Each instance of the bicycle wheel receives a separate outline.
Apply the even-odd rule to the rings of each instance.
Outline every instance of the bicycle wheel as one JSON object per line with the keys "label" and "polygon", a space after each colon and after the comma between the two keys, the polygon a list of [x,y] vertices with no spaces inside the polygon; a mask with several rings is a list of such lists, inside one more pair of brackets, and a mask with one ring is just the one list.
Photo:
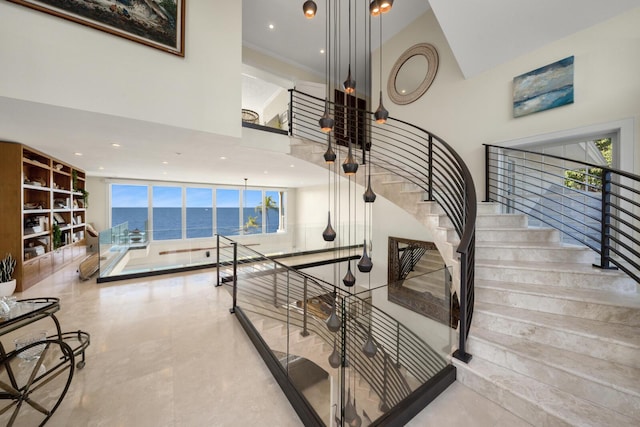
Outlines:
{"label": "bicycle wheel", "polygon": [[75,367],[73,352],[69,345],[62,341],[51,339],[36,342],[9,353],[0,366],[0,425],[13,426],[41,426],[45,424],[56,410],[67,392],[72,379]]}

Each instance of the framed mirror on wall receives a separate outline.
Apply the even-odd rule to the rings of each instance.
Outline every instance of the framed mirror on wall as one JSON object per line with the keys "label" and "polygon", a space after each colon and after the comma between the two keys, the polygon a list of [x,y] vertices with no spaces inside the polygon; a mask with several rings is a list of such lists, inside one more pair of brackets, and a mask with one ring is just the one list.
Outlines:
{"label": "framed mirror on wall", "polygon": [[433,242],[388,236],[388,300],[415,312],[456,329],[459,318],[459,305],[456,294],[451,295],[452,278],[450,269],[445,263]]}
{"label": "framed mirror on wall", "polygon": [[437,51],[433,45],[426,43],[421,43],[413,46],[406,50],[398,59],[395,63],[389,75],[387,86],[387,93],[392,102],[399,105],[403,105],[408,104],[417,100],[428,90],[436,76],[439,62]]}

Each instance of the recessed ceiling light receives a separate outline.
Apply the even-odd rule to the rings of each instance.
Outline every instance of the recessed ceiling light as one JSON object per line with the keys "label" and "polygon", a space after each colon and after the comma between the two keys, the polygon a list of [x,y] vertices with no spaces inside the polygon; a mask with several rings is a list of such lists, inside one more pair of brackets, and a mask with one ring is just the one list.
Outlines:
{"label": "recessed ceiling light", "polygon": [[121,147],[121,145],[117,143],[112,143],[111,145],[116,148],[119,147]]}
{"label": "recessed ceiling light", "polygon": [[168,163],[168,161],[163,161],[162,164],[167,165]]}
{"label": "recessed ceiling light", "polygon": [[290,167],[293,168],[296,166],[293,164],[291,164]]}
{"label": "recessed ceiling light", "polygon": [[225,160],[228,158],[224,156],[221,156],[220,158],[221,160]]}
{"label": "recessed ceiling light", "polygon": [[272,24],[269,24],[268,27],[268,28],[272,30],[276,27]]}
{"label": "recessed ceiling light", "polygon": [[404,90],[403,88],[401,91],[402,94],[405,94],[406,92],[405,88]]}
{"label": "recessed ceiling light", "polygon": [[268,170],[267,172],[265,169],[264,174],[268,174]]}
{"label": "recessed ceiling light", "polygon": [[100,170],[104,170],[104,167],[103,166],[99,166],[98,170],[99,169]]}
{"label": "recessed ceiling light", "polygon": [[324,48],[323,50],[322,48],[320,51],[321,54],[324,54],[325,52]]}
{"label": "recessed ceiling light", "polygon": [[74,155],[78,156],[82,156],[83,154],[79,152],[75,152]]}

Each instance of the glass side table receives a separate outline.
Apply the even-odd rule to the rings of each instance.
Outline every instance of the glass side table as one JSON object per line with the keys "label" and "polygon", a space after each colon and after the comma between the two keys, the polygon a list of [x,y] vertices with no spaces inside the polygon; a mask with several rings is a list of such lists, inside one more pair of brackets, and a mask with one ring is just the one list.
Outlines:
{"label": "glass side table", "polygon": [[[11,306],[9,312],[4,312],[5,316],[0,318],[0,425],[13,426],[42,426],[48,421],[60,404],[68,391],[75,369],[82,369],[85,364],[85,349],[90,345],[90,335],[85,331],[62,332],[59,321],[54,314],[60,310],[59,299],[46,297],[20,300]],[[57,332],[47,337],[42,331],[27,331],[8,347],[1,339],[7,334],[46,318],[52,318]],[[81,356],[80,360],[76,363],[76,356]]]}

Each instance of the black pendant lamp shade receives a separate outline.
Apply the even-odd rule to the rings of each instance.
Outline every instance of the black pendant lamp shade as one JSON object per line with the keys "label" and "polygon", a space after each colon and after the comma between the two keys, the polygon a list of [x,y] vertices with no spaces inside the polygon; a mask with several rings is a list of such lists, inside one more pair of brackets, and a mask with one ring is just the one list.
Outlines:
{"label": "black pendant lamp shade", "polygon": [[365,203],[373,203],[376,199],[377,195],[373,192],[371,184],[371,175],[369,175],[368,178],[368,183],[366,191],[363,194],[363,198]]}
{"label": "black pendant lamp shade", "polygon": [[357,410],[355,395],[354,393],[354,405],[353,403],[355,413],[355,417],[349,424],[350,427],[361,427],[362,425],[362,418],[358,415]]}
{"label": "black pendant lamp shade", "polygon": [[331,312],[331,313],[326,322],[327,328],[328,328],[330,332],[334,332],[334,333],[340,330],[341,324],[341,319],[337,316],[336,312],[336,308],[337,302],[336,304],[335,299],[333,305]]}
{"label": "black pendant lamp shade", "polygon": [[341,358],[339,352],[337,351],[336,340],[334,336],[334,341],[333,350],[329,357],[328,356],[328,361],[331,367],[335,369],[341,366]]}
{"label": "black pendant lamp shade", "polygon": [[317,10],[317,6],[314,1],[310,0],[308,0],[304,2],[303,6],[303,10],[304,14],[307,19],[311,19],[314,18]]}
{"label": "black pendant lamp shade", "polygon": [[374,0],[372,1],[371,1],[369,9],[371,16],[377,16],[381,13],[380,6],[380,1],[378,0]]}
{"label": "black pendant lamp shade", "polygon": [[342,165],[343,170],[346,175],[353,175],[357,172],[358,168],[358,164],[353,155],[352,146],[351,142],[349,142],[348,154],[344,161]]}
{"label": "black pendant lamp shade", "polygon": [[380,100],[379,105],[377,110],[375,111],[374,116],[376,123],[381,124],[385,124],[389,116],[389,113],[385,108],[383,104],[382,97],[382,91],[380,91]]}
{"label": "black pendant lamp shade", "polygon": [[332,226],[331,225],[330,216],[330,212],[328,212],[328,222],[327,226],[323,232],[322,235],[324,240],[328,242],[334,241],[336,237],[336,233]]}
{"label": "black pendant lamp shade", "polygon": [[332,148],[331,142],[329,139],[327,149],[323,156],[326,163],[331,164],[335,163],[336,158],[336,154]]}
{"label": "black pendant lamp shade", "polygon": [[326,132],[330,132],[333,128],[334,124],[334,120],[330,117],[329,112],[329,108],[328,101],[329,100],[325,99],[325,108],[323,116],[319,119],[319,124],[322,131],[326,133]]}
{"label": "black pendant lamp shade", "polygon": [[354,405],[351,403],[350,388],[348,389],[347,398],[347,402],[344,408],[344,421],[350,424],[354,421],[357,415],[356,409]]}
{"label": "black pendant lamp shade", "polygon": [[353,94],[355,92],[356,82],[354,81],[352,77],[350,64],[349,63],[348,74],[347,78],[344,82],[343,85],[345,93],[349,94]]}
{"label": "black pendant lamp shade", "polygon": [[366,342],[364,345],[362,350],[365,355],[369,358],[374,358],[377,353],[377,346],[374,341],[371,334],[371,332],[369,329],[368,337]]}
{"label": "black pendant lamp shade", "polygon": [[373,267],[372,261],[371,260],[367,253],[366,243],[366,239],[363,248],[363,254],[359,261],[357,265],[359,271],[363,273],[367,273],[371,271]]}
{"label": "black pendant lamp shade", "polygon": [[352,287],[355,285],[356,279],[351,270],[351,261],[349,261],[347,272],[344,277],[343,280],[343,284],[347,287]]}

